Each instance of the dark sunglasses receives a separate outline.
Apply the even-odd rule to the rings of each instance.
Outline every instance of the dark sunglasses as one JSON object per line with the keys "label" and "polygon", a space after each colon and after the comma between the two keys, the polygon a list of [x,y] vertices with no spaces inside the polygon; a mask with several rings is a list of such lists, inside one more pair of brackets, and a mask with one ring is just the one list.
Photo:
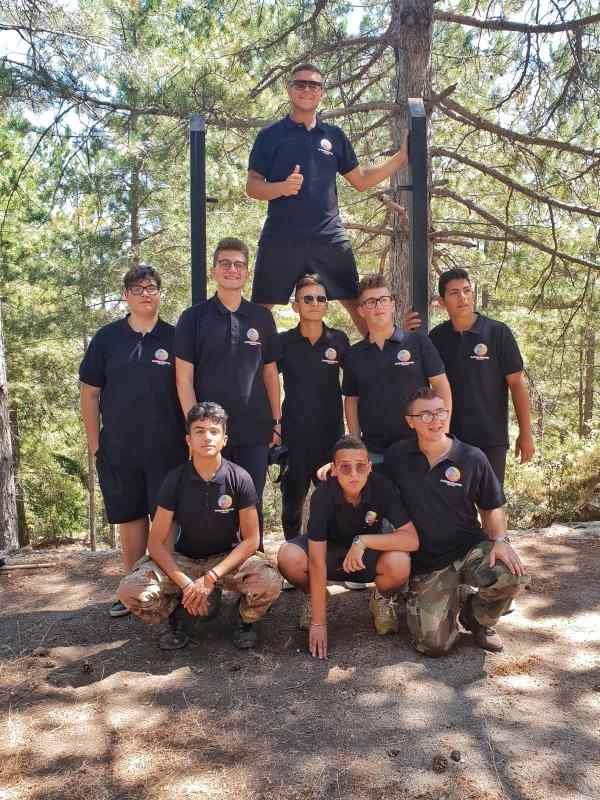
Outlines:
{"label": "dark sunglasses", "polygon": [[301,91],[307,88],[313,91],[323,90],[323,84],[324,83],[310,80],[292,80],[291,83],[292,88],[296,89]]}
{"label": "dark sunglasses", "polygon": [[310,294],[308,294],[303,297],[303,302],[310,305],[314,303],[323,304],[327,303],[327,297],[324,295],[319,295],[315,296]]}

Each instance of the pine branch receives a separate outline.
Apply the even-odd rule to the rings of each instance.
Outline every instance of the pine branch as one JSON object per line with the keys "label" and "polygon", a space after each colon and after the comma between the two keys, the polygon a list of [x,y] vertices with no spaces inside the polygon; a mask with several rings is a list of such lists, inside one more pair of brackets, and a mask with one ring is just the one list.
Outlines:
{"label": "pine branch", "polygon": [[391,237],[395,235],[394,230],[388,227],[378,226],[371,226],[359,224],[342,222],[344,228],[348,230],[356,230],[367,233],[377,235],[381,235]]}
{"label": "pine branch", "polygon": [[534,248],[564,261],[585,266],[591,269],[600,270],[600,263],[569,254],[547,245],[521,232],[504,222],[470,200],[447,188],[435,190],[435,195],[451,199],[464,206],[512,237],[512,240],[527,244]]}
{"label": "pine branch", "polygon": [[496,124],[470,111],[447,97],[435,104],[448,116],[465,124],[470,124],[480,130],[485,130],[507,140],[565,151],[596,159],[600,157],[600,149],[592,150],[568,143],[563,141],[532,136],[512,131]]}
{"label": "pine branch", "polygon": [[530,34],[554,33],[575,30],[600,22],[600,13],[590,16],[558,23],[541,23],[532,24],[502,19],[481,19],[446,11],[434,11],[433,16],[436,21],[452,22],[457,24],[489,30],[508,31]]}
{"label": "pine branch", "polygon": [[582,214],[591,217],[600,217],[600,210],[594,208],[569,204],[555,199],[549,196],[538,193],[505,175],[497,169],[443,147],[430,147],[431,156],[445,157],[469,166],[497,180],[518,192],[540,203],[572,213]]}

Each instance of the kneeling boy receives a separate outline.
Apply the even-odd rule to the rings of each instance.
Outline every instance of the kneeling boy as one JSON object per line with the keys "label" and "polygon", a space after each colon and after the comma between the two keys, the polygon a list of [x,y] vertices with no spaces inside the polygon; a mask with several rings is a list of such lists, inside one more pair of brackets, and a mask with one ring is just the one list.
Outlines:
{"label": "kneeling boy", "polygon": [[[187,441],[193,457],[167,474],[158,496],[158,506],[148,541],[149,554],[138,561],[133,572],[121,582],[118,593],[121,602],[144,620],[156,624],[169,617],[169,630],[160,639],[160,649],[179,649],[188,643],[194,617],[211,618],[217,613],[222,588],[241,593],[233,633],[233,645],[243,649],[254,647],[258,641],[254,625],[268,610],[280,593],[281,581],[274,567],[257,549],[260,543],[256,492],[250,476],[244,469],[222,458],[221,451],[226,443],[226,411],[216,403],[204,402],[191,407],[186,419]],[[167,548],[169,529],[173,518],[182,526],[173,553]]]}
{"label": "kneeling boy", "polygon": [[[410,552],[418,549],[418,537],[394,485],[385,476],[372,474],[366,446],[358,436],[343,436],[333,448],[332,476],[326,482],[318,486],[312,495],[307,535],[298,536],[282,546],[278,555],[278,567],[284,577],[308,595],[300,620],[300,627],[309,630],[309,649],[312,655],[325,658],[327,654],[326,606],[328,597],[327,581],[346,581],[375,582],[375,589],[370,601],[376,629],[381,635],[399,630],[394,604],[395,593],[407,582],[410,572]],[[392,533],[383,533],[386,522]]]}

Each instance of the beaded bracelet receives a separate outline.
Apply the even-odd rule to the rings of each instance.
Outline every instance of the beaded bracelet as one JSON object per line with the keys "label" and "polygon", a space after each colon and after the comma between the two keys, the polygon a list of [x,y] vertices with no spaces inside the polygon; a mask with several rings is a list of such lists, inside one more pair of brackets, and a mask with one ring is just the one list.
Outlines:
{"label": "beaded bracelet", "polygon": [[321,623],[317,623],[311,622],[311,627],[326,627],[327,625],[327,623],[325,622]]}

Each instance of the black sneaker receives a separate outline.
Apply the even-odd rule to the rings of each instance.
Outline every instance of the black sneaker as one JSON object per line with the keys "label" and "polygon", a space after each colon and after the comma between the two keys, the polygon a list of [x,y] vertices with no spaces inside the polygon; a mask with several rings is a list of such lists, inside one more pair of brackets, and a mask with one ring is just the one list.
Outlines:
{"label": "black sneaker", "polygon": [[170,629],[160,636],[159,645],[160,649],[167,650],[174,650],[182,648],[188,644],[193,623],[193,618],[179,602],[175,609],[170,615],[168,621]]}
{"label": "black sneaker", "polygon": [[116,618],[126,616],[130,614],[131,612],[120,600],[116,600],[112,605],[109,610],[110,617]]}
{"label": "black sneaker", "polygon": [[247,623],[242,620],[239,611],[239,599],[231,608],[230,614],[233,623],[232,642],[238,649],[253,649],[258,643],[258,636],[255,627],[255,623]]}

